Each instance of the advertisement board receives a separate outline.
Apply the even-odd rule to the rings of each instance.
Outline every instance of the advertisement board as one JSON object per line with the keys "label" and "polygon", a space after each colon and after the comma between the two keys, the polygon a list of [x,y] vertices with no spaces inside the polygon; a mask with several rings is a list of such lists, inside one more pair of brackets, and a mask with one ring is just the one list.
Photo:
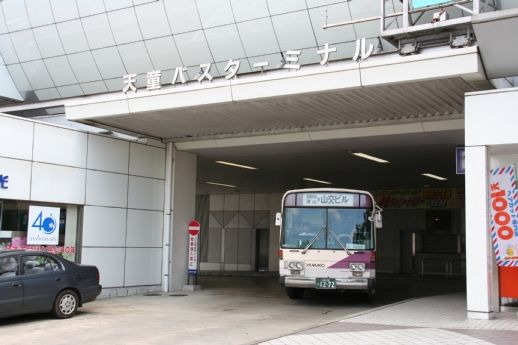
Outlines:
{"label": "advertisement board", "polygon": [[518,192],[516,178],[516,168],[514,164],[502,167],[491,170],[490,179],[490,201],[489,199],[491,219],[490,223],[492,242],[498,267],[499,266],[508,267],[518,267]]}
{"label": "advertisement board", "polygon": [[29,245],[57,245],[59,242],[59,230],[60,208],[53,207],[29,206],[27,243]]}
{"label": "advertisement board", "polygon": [[414,9],[418,9],[433,6],[442,5],[444,4],[456,2],[457,1],[451,0],[412,0],[411,3],[411,7]]}

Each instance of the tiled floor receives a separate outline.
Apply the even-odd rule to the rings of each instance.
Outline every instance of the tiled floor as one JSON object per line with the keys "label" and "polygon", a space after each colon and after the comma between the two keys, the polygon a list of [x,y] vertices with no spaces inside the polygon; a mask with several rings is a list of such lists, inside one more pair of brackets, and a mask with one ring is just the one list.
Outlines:
{"label": "tiled floor", "polygon": [[466,320],[465,294],[450,294],[416,299],[380,308],[352,316],[344,320],[265,342],[260,345],[321,345],[359,344],[363,345],[374,344],[417,344],[442,344],[446,345],[463,344],[483,345],[487,344],[506,345],[518,345],[518,320],[516,312],[499,313],[496,320]]}

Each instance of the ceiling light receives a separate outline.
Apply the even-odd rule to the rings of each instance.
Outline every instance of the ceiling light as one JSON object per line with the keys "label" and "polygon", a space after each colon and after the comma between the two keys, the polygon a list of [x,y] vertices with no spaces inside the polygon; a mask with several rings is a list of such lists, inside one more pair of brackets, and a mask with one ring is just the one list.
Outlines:
{"label": "ceiling light", "polygon": [[442,181],[447,180],[447,178],[436,175],[429,173],[422,173],[422,175],[427,177]]}
{"label": "ceiling light", "polygon": [[238,164],[230,162],[222,161],[215,161],[215,163],[231,166],[246,169],[253,170],[257,170],[257,168],[255,167]]}
{"label": "ceiling light", "polygon": [[327,181],[320,180],[304,177],[303,180],[319,183],[329,185],[333,184],[332,183]]}
{"label": "ceiling light", "polygon": [[358,152],[353,152],[352,154],[359,157],[370,160],[380,163],[389,163],[389,161],[376,157],[364,153]]}
{"label": "ceiling light", "polygon": [[225,184],[213,182],[206,182],[206,184],[218,186],[233,188],[235,188],[238,186],[227,184]]}

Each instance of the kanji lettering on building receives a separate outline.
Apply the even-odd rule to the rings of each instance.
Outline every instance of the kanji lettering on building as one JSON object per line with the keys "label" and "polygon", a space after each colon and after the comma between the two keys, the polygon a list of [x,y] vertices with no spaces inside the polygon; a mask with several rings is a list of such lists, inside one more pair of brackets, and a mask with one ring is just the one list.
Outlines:
{"label": "kanji lettering on building", "polygon": [[[298,71],[302,67],[299,61],[303,53],[299,50],[289,50],[284,53],[284,63],[281,65],[283,69]],[[355,52],[352,61],[359,62],[370,57],[374,51],[373,43],[367,46],[365,38],[356,40]],[[162,74],[161,70],[157,70],[146,73],[146,89],[149,91],[160,89],[162,85],[161,80]],[[187,67],[182,66],[174,68],[174,73],[170,85],[175,86],[185,84],[190,81],[187,74]],[[223,70],[227,73],[224,78],[228,80],[237,78],[241,65],[241,60],[229,59]],[[325,43],[322,49],[317,50],[316,54],[320,55],[320,65],[324,66],[328,64],[332,53],[338,53],[338,47],[330,47],[329,43]],[[213,78],[211,74],[212,63],[199,64],[200,72],[192,79],[201,83],[206,80],[212,82]],[[137,74],[128,74],[123,76],[123,93],[127,93],[131,91],[136,94],[137,90],[136,83]],[[270,61],[259,61],[252,64],[252,68],[256,70],[260,70],[261,74],[265,74],[266,67],[270,65]]]}
{"label": "kanji lettering on building", "polygon": [[0,175],[0,188],[3,189],[7,189],[8,187],[7,185],[9,181],[9,176],[5,175]]}
{"label": "kanji lettering on building", "polygon": [[137,90],[135,85],[136,81],[137,74],[129,74],[123,76],[123,80],[125,85],[123,89],[123,93],[127,93],[130,90],[136,93]]}

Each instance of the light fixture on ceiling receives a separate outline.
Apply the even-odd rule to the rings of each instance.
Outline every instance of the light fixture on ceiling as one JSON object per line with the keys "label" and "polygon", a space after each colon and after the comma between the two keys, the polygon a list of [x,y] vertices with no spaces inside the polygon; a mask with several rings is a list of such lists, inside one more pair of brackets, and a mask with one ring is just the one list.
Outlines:
{"label": "light fixture on ceiling", "polygon": [[232,188],[237,188],[237,186],[229,184],[218,183],[214,182],[206,182],[206,184],[218,186]]}
{"label": "light fixture on ceiling", "polygon": [[228,165],[229,166],[241,168],[251,170],[257,170],[258,168],[250,166],[244,165],[239,164],[225,161],[221,161],[219,160],[214,162],[220,164],[224,165]]}
{"label": "light fixture on ceiling", "polygon": [[330,185],[332,184],[331,182],[315,179],[310,178],[306,177],[304,177],[303,180],[307,181],[314,182],[322,184]]}
{"label": "light fixture on ceiling", "polygon": [[447,180],[447,178],[439,176],[434,174],[428,173],[422,173],[421,175],[434,179],[442,181]]}
{"label": "light fixture on ceiling", "polygon": [[374,156],[359,152],[352,152],[352,154],[358,157],[374,161],[380,163],[389,163],[389,161],[379,158]]}

